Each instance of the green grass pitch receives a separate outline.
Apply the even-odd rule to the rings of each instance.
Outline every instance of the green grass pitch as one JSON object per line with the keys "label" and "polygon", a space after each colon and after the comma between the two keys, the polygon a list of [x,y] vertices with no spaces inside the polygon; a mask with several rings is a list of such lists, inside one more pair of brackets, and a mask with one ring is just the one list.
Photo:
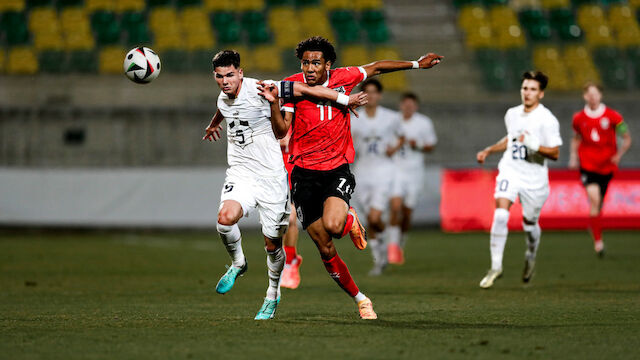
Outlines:
{"label": "green grass pitch", "polygon": [[366,276],[371,264],[369,251],[356,251],[347,237],[339,241],[338,249],[362,291],[372,298],[378,321],[360,321],[355,305],[327,274],[307,234],[300,237],[300,251],[304,258],[301,287],[295,291],[284,289],[276,320],[259,322],[252,320],[261,304],[267,284],[264,247],[257,231],[245,231],[244,247],[249,263],[249,271],[226,296],[215,294],[215,285],[229,259],[216,233],[91,233],[87,234],[9,233],[0,234],[0,358],[13,359],[311,359],[421,359],[426,358],[525,359],[638,359],[640,355],[640,237],[635,232],[606,232],[607,258],[597,259],[587,232],[544,232],[537,262],[537,272],[530,285],[524,287],[520,280],[523,264],[524,242],[522,233],[512,233],[506,246],[504,276],[488,291],[477,286],[489,265],[488,234],[446,234],[432,230],[413,231],[408,246],[407,263],[376,279]]}

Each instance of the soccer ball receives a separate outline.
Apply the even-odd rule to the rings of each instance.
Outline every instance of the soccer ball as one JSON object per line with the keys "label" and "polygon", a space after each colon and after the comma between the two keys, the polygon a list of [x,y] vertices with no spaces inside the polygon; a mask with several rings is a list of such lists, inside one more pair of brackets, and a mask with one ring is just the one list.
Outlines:
{"label": "soccer ball", "polygon": [[125,57],[123,66],[125,75],[131,80],[137,83],[142,83],[140,84],[148,83],[157,78],[161,70],[161,63],[157,54],[149,48],[145,47],[136,47],[128,52]]}

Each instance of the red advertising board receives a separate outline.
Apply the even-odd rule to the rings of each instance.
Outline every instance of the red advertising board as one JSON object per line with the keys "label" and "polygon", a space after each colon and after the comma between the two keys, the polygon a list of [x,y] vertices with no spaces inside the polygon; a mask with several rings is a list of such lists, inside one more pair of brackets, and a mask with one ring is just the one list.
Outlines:
{"label": "red advertising board", "polygon": [[[440,213],[442,230],[449,231],[490,230],[495,205],[493,197],[497,170],[467,169],[465,170],[443,170],[442,179]],[[585,191],[580,181],[579,171],[561,170],[550,170],[550,194],[541,212],[540,223],[544,229],[585,229],[587,225],[589,207]],[[609,186],[603,207],[603,226],[607,228],[630,229],[640,229],[640,170],[620,170],[615,175]],[[522,210],[518,200],[511,208],[509,228],[513,230],[522,229]]]}

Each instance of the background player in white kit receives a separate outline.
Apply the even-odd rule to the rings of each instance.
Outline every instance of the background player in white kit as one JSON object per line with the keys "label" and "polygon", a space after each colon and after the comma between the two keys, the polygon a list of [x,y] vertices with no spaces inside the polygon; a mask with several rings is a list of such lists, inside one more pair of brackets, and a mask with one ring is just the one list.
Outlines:
{"label": "background player in white kit", "polygon": [[[241,235],[237,223],[243,216],[248,216],[251,210],[258,209],[264,237],[268,271],[269,285],[264,302],[255,319],[269,319],[274,317],[280,298],[280,277],[285,261],[285,255],[282,248],[282,236],[286,232],[289,221],[290,209],[288,181],[279,143],[274,134],[270,118],[272,113],[271,104],[259,95],[257,79],[244,77],[240,64],[240,55],[231,49],[217,53],[212,60],[216,81],[221,90],[217,101],[218,110],[206,131],[205,139],[215,140],[219,137],[219,123],[226,118],[228,131],[228,142],[227,157],[229,166],[222,192],[217,224],[217,230],[232,260],[232,264],[221,278],[216,287],[217,293],[224,294],[232,288],[237,277],[247,271],[247,262],[241,246]],[[347,104],[350,99],[362,98],[361,94],[356,94],[349,97],[323,87],[313,88],[301,83],[285,82],[277,82],[275,86],[282,87],[283,97],[312,94],[324,99],[337,100],[342,104]]]}
{"label": "background player in white kit", "polygon": [[433,124],[430,118],[417,112],[419,104],[418,97],[412,93],[405,93],[401,98],[400,106],[401,124],[401,134],[405,140],[403,145],[395,154],[393,158],[395,166],[391,200],[389,225],[387,229],[388,243],[388,263],[393,264],[404,264],[404,249],[407,238],[407,233],[410,228],[412,212],[416,205],[423,186],[425,169],[424,162],[424,153],[432,151],[437,143],[437,139]]}
{"label": "background player in white kit", "polygon": [[494,152],[505,152],[498,165],[499,173],[496,179],[495,195],[496,205],[490,236],[491,268],[479,284],[483,288],[490,288],[496,279],[502,275],[502,260],[508,232],[509,209],[518,196],[523,210],[523,226],[527,248],[525,255],[525,266],[522,278],[523,282],[528,282],[533,274],[536,254],[540,240],[541,230],[538,221],[540,212],[549,193],[547,159],[557,160],[559,156],[559,148],[562,143],[557,118],[539,102],[544,96],[544,90],[548,82],[547,76],[540,72],[525,72],[523,76],[521,91],[522,105],[508,109],[505,116],[507,135],[495,144],[477,153],[477,161],[482,164],[488,155]]}
{"label": "background player in white kit", "polygon": [[355,192],[355,199],[367,215],[367,229],[368,241],[374,261],[374,266],[369,275],[380,275],[387,263],[386,245],[382,235],[385,228],[383,213],[388,206],[391,195],[394,168],[392,158],[393,154],[402,146],[403,140],[399,135],[401,126],[398,113],[378,105],[382,95],[382,84],[376,79],[372,78],[365,80],[360,87],[368,97],[368,103],[360,113],[360,117],[352,120],[351,130],[357,157],[355,164],[354,173],[358,186]]}

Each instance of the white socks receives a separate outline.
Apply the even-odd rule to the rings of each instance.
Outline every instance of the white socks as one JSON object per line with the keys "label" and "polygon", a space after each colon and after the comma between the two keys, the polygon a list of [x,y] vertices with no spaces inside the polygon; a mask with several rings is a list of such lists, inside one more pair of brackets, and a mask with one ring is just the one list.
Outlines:
{"label": "white socks", "polygon": [[523,228],[525,232],[526,237],[525,237],[527,248],[525,255],[528,259],[535,259],[540,240],[541,234],[541,228],[537,222],[533,225],[529,225],[523,222]]}
{"label": "white socks", "polygon": [[387,229],[387,235],[390,243],[401,245],[401,244],[402,238],[401,240],[402,235],[400,226],[389,226]]}
{"label": "white socks", "polygon": [[280,296],[280,284],[281,274],[285,264],[285,254],[283,250],[282,245],[273,251],[269,251],[265,249],[267,254],[267,261],[269,284],[266,294],[266,298],[270,300],[277,300]]}
{"label": "white socks", "polygon": [[366,299],[366,297],[363,293],[359,292],[353,298],[356,303],[358,303]]}
{"label": "white socks", "polygon": [[505,209],[499,208],[495,210],[490,236],[491,268],[494,270],[498,270],[502,269],[502,265],[503,255],[508,233],[508,229],[509,211]]}
{"label": "white socks", "polygon": [[368,239],[368,243],[371,249],[372,256],[375,264],[385,264],[387,261],[387,248],[385,243],[380,239]]}
{"label": "white socks", "polygon": [[241,242],[241,234],[238,225],[236,224],[230,226],[224,225],[217,223],[217,230],[219,233],[223,243],[232,260],[232,266],[240,268],[245,265],[245,257],[242,249]]}

